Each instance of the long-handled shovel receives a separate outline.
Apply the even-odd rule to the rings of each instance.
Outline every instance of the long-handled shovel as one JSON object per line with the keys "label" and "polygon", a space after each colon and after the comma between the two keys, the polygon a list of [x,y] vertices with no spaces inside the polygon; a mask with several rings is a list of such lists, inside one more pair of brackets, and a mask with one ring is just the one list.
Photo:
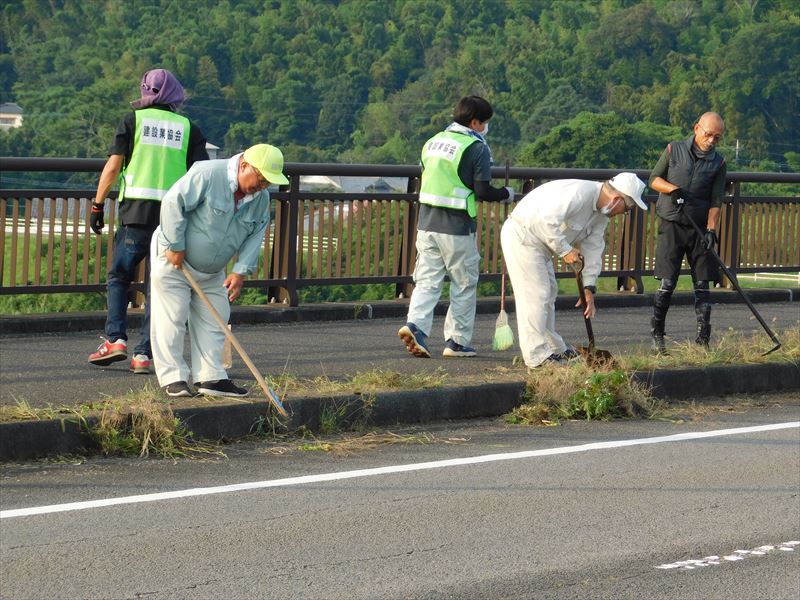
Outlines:
{"label": "long-handled shovel", "polygon": [[[590,367],[600,367],[605,366],[616,367],[616,362],[609,351],[596,348],[591,319],[584,314],[584,320],[587,332],[589,343],[587,347],[579,347],[578,351],[584,358]],[[581,307],[585,309],[587,302],[582,278],[583,262],[583,258],[581,255],[578,267],[575,263],[569,264],[575,273],[581,303]]]}
{"label": "long-handled shovel", "polygon": [[[776,345],[761,356],[765,356],[777,350],[781,347],[781,343],[762,317],[740,286],[736,277],[724,263],[714,248],[707,247],[707,252],[714,258],[753,314],[768,335]],[[684,205],[681,198],[678,203],[679,209],[693,228],[702,239],[705,234],[693,219],[684,209]]]}
{"label": "long-handled shovel", "polygon": [[267,398],[277,410],[281,416],[287,417],[288,415],[277,393],[269,387],[261,374],[255,366],[249,356],[239,342],[227,325],[213,306],[208,298],[187,269],[180,267],[190,285],[202,300],[224,333],[226,337],[237,351],[257,381]]}

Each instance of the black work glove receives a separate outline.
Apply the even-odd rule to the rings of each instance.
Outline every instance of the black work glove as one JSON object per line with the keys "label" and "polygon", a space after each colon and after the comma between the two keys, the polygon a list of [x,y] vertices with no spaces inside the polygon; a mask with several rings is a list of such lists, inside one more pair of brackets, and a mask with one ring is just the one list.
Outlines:
{"label": "black work glove", "polygon": [[[684,203],[687,198],[687,192],[681,188],[676,188],[669,194],[672,202],[676,206]],[[683,202],[679,202],[679,199],[683,199]]]}
{"label": "black work glove", "polygon": [[714,250],[718,242],[718,238],[715,230],[710,228],[705,231],[704,237],[704,244],[707,250]]}
{"label": "black work glove", "polygon": [[92,204],[90,216],[90,227],[97,235],[101,234],[104,227],[104,205],[93,202]]}

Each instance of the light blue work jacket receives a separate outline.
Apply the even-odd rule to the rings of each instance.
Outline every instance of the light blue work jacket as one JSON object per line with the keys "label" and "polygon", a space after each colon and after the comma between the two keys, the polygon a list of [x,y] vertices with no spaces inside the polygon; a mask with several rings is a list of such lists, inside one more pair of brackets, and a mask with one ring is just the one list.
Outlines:
{"label": "light blue work jacket", "polygon": [[174,184],[162,199],[161,206],[160,243],[168,245],[169,250],[186,252],[185,260],[196,270],[206,273],[215,273],[223,270],[234,255],[239,255],[231,272],[248,275],[255,272],[270,217],[270,195],[266,189],[252,195],[252,199],[243,203],[235,210],[233,186],[229,174],[229,162],[234,159],[222,159],[196,162],[187,173]]}

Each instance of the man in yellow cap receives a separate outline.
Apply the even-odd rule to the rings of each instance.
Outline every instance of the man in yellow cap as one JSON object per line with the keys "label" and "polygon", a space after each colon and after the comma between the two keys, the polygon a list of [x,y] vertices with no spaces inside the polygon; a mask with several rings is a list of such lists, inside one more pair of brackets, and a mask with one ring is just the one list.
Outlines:
{"label": "man in yellow cap", "polygon": [[[195,293],[180,268],[189,271],[221,317],[227,321],[230,314],[230,303],[239,296],[246,276],[255,271],[270,217],[270,197],[267,187],[272,184],[288,184],[283,172],[283,155],[277,147],[259,143],[232,158],[199,162],[170,188],[161,203],[161,223],[151,241],[151,340],[155,368],[159,383],[170,397],[191,397],[199,393],[216,396],[245,396],[248,392],[231,381],[222,365],[222,352],[225,336],[201,298]],[[191,342],[192,371],[183,358],[185,327],[187,320]],[[238,256],[230,274],[226,276],[226,266],[234,256]],[[190,374],[197,390],[193,390],[189,383]]]}

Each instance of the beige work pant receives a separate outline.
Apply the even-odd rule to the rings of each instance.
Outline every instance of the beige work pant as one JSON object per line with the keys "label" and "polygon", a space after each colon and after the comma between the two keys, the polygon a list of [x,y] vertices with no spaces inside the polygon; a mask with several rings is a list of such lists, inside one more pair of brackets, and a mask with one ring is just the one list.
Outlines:
{"label": "beige work pant", "polygon": [[480,257],[477,247],[475,234],[461,236],[427,231],[418,231],[416,241],[417,257],[414,275],[415,288],[410,301],[407,322],[413,323],[427,335],[431,334],[434,309],[441,296],[445,275],[450,276],[450,302],[444,325],[444,341],[450,339],[463,346],[469,346],[473,336]]}
{"label": "beige work pant", "polygon": [[[228,379],[228,375],[222,365],[222,353],[225,335],[202,299],[194,292],[183,273],[168,262],[165,255],[166,247],[158,244],[158,228],[151,241],[151,342],[155,370],[161,387],[180,381],[196,383]],[[184,261],[184,268],[188,269],[223,320],[227,323],[230,313],[230,305],[224,285],[225,270],[212,274],[204,273],[193,269]],[[191,358],[191,375],[183,355],[187,320],[190,338]]]}
{"label": "beige work pant", "polygon": [[555,303],[558,291],[553,265],[553,256],[545,244],[526,231],[524,227],[511,219],[507,219],[502,228],[501,241],[504,259],[513,289],[519,341],[523,359],[527,367],[536,367],[552,354],[560,354],[566,350],[566,343],[555,330]]}

